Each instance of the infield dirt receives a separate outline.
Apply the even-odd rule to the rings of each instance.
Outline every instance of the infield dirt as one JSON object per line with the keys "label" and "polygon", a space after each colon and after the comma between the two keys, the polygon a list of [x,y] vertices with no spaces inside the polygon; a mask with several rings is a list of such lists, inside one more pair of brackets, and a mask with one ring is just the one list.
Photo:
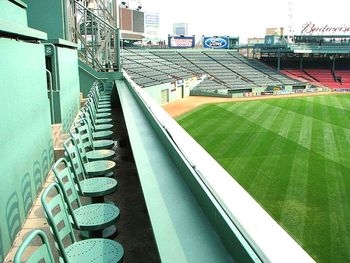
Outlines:
{"label": "infield dirt", "polygon": [[171,116],[174,118],[176,118],[186,113],[191,111],[200,106],[204,104],[213,103],[231,102],[238,101],[261,100],[266,99],[285,98],[292,97],[315,96],[329,94],[335,94],[338,92],[320,92],[316,93],[300,93],[285,95],[275,95],[265,96],[253,97],[231,98],[205,97],[203,96],[191,96],[163,105],[164,110]]}

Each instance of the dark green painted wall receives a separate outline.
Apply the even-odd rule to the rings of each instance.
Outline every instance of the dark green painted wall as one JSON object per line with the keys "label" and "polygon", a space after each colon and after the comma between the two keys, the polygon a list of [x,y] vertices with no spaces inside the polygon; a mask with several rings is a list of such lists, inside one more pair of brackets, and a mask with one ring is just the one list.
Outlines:
{"label": "dark green painted wall", "polygon": [[27,10],[28,22],[28,26],[35,29],[46,32],[48,35],[48,39],[57,39],[59,38],[63,39],[67,39],[67,26],[65,22],[65,14],[63,5],[64,1],[62,0],[37,0],[33,1],[25,0],[28,6]]}
{"label": "dark green painted wall", "polygon": [[15,237],[19,230],[51,166],[53,159],[49,104],[47,93],[45,67],[44,46],[39,44],[32,44],[10,39],[0,38],[0,116],[0,143],[1,147],[0,156],[0,254],[0,263],[9,250]]}

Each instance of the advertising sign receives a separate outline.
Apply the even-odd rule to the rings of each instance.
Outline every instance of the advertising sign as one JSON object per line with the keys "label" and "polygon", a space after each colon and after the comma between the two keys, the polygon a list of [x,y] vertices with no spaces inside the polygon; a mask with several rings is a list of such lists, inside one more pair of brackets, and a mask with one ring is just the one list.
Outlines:
{"label": "advertising sign", "polygon": [[343,34],[349,34],[350,32],[350,26],[345,25],[337,26],[332,26],[327,24],[325,25],[316,25],[315,23],[309,22],[302,25],[301,34],[304,35],[324,35]]}
{"label": "advertising sign", "polygon": [[184,84],[184,80],[177,80],[176,82],[176,86],[182,86]]}
{"label": "advertising sign", "polygon": [[224,49],[227,49],[229,46],[229,39],[226,37],[204,37],[203,42],[203,47],[206,48]]}
{"label": "advertising sign", "polygon": [[266,36],[265,37],[265,44],[270,45],[279,44],[280,42],[280,36],[268,35]]}
{"label": "advertising sign", "polygon": [[171,36],[170,36],[168,38],[168,46],[174,48],[193,48],[195,45],[195,38],[194,36],[190,37]]}
{"label": "advertising sign", "polygon": [[160,40],[159,35],[159,14],[157,13],[145,13],[144,19],[145,19],[144,23],[145,27],[145,41],[157,42]]}

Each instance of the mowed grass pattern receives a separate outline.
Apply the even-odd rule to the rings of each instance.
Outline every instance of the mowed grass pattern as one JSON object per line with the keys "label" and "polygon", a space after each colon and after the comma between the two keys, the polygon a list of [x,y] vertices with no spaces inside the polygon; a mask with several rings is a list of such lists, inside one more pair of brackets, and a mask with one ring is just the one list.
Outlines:
{"label": "mowed grass pattern", "polygon": [[299,244],[318,262],[350,262],[350,94],[249,101],[206,105],[178,118],[178,122],[234,177]]}

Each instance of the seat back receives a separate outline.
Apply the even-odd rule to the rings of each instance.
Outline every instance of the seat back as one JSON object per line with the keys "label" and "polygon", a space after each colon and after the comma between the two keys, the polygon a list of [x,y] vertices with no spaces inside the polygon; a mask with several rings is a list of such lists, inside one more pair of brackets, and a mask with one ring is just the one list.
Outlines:
{"label": "seat back", "polygon": [[88,162],[86,151],[85,147],[82,141],[82,139],[79,132],[75,131],[77,130],[73,128],[69,133],[69,134],[74,141],[74,144],[78,151],[82,162],[83,164]]}
{"label": "seat back", "polygon": [[91,98],[88,98],[83,108],[82,109],[83,112],[87,113],[89,118],[90,118],[93,125],[95,126],[96,124],[96,112],[97,112],[95,108],[92,105],[93,102],[92,102]]}
{"label": "seat back", "polygon": [[96,94],[96,89],[93,88],[91,92],[88,96],[90,98],[91,98],[92,101],[96,109],[97,109],[97,108],[99,101],[98,94]]}
{"label": "seat back", "polygon": [[88,125],[92,131],[95,131],[95,123],[92,119],[86,108],[87,107],[83,107],[81,110],[81,112],[80,117],[86,119],[86,120],[88,124]]}
{"label": "seat back", "polygon": [[94,106],[91,98],[88,98],[85,104],[86,107],[90,115],[94,118],[96,118],[96,116],[97,112],[95,107]]}
{"label": "seat back", "polygon": [[85,149],[89,149],[94,150],[94,143],[93,138],[92,131],[89,126],[87,121],[85,118],[81,118],[78,122],[76,122],[74,126],[75,132],[79,133],[80,137],[85,148]]}
{"label": "seat back", "polygon": [[82,191],[79,180],[75,180],[77,183],[77,185],[75,184],[73,176],[71,171],[70,166],[65,158],[60,158],[60,159],[56,161],[52,168],[53,171],[58,183],[63,191],[63,193],[66,203],[67,203],[70,215],[73,217],[74,223],[76,223],[75,217],[73,212],[74,208],[72,208],[76,206],[80,207],[82,205],[77,191],[75,186],[78,186],[78,188],[82,193]]}
{"label": "seat back", "polygon": [[[74,174],[75,179],[80,181],[86,179],[86,172],[82,161],[79,153],[76,147],[75,146],[73,138],[69,137],[63,144],[67,158],[70,164],[70,166]],[[81,189],[78,190],[81,191]]]}
{"label": "seat back", "polygon": [[43,193],[41,197],[41,202],[44,209],[44,213],[53,233],[57,248],[59,249],[63,258],[65,262],[68,262],[64,244],[63,240],[64,241],[70,243],[75,243],[76,241],[72,226],[69,219],[69,216],[62,192],[62,190],[57,183],[51,183]]}
{"label": "seat back", "polygon": [[[18,249],[14,258],[14,263],[22,263],[20,262],[33,263],[43,262],[48,263],[55,263],[49,243],[46,234],[41,230],[38,229],[31,232],[22,243]],[[26,251],[29,246],[33,243],[34,244],[33,240],[37,240],[38,239],[42,240],[41,241],[41,245],[37,247],[34,251],[30,250],[30,255],[24,260],[22,260],[23,255],[26,255]],[[35,245],[37,246],[37,244],[35,241]]]}

